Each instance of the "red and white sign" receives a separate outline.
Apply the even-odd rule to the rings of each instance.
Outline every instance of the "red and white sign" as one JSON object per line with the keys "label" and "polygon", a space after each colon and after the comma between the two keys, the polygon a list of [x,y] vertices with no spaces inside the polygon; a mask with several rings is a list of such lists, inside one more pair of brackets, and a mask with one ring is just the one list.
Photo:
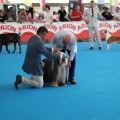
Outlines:
{"label": "red and white sign", "polygon": [[4,3],[4,0],[0,0],[0,3]]}
{"label": "red and white sign", "polygon": [[[17,33],[21,33],[20,36],[21,34],[21,38],[24,42],[24,40],[28,40],[32,35],[36,34],[37,30],[40,26],[44,26],[48,29],[49,33],[48,32],[47,39],[50,40],[51,40],[55,33],[62,30],[68,30],[75,34],[76,37],[79,38],[89,38],[88,32],[88,28],[84,21],[80,21],[82,22],[56,22],[52,24],[48,23],[33,23],[35,24],[28,23],[20,24],[16,23],[12,23],[0,24],[0,34],[5,33],[13,33],[13,32]],[[106,29],[107,30],[114,36],[120,36],[120,22],[112,21],[105,21],[107,22],[100,21],[99,23],[98,21],[98,26],[100,34],[101,37],[105,37],[102,34],[102,30]]]}

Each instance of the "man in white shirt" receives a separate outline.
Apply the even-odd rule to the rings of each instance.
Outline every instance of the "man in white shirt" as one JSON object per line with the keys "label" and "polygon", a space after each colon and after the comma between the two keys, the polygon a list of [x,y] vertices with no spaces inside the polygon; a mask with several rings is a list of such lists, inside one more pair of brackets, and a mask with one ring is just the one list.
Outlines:
{"label": "man in white shirt", "polygon": [[116,20],[120,20],[120,8],[118,7],[117,6],[114,13],[114,18],[115,16]]}
{"label": "man in white shirt", "polygon": [[89,35],[90,49],[91,50],[95,49],[94,48],[93,34],[93,30],[96,35],[96,39],[98,43],[99,50],[101,50],[102,47],[101,40],[98,29],[98,21],[97,23],[98,19],[98,14],[100,18],[103,19],[104,19],[100,12],[98,8],[96,8],[94,4],[95,4],[93,0],[90,2],[90,8],[86,9],[85,12],[84,12],[82,17],[84,21],[85,21],[88,26]]}
{"label": "man in white shirt", "polygon": [[71,32],[66,30],[62,30],[62,31],[57,32],[54,36],[50,43],[52,48],[55,48],[63,52],[67,51],[69,55],[68,66],[70,67],[69,71],[68,82],[70,82],[72,84],[76,84],[75,79],[74,81],[75,71],[76,59],[77,47],[77,43],[75,35]]}

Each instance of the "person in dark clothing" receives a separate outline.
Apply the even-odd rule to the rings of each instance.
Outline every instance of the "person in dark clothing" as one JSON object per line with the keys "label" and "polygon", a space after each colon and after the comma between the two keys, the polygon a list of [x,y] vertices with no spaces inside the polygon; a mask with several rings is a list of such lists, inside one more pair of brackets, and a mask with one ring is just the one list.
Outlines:
{"label": "person in dark clothing", "polygon": [[71,20],[69,19],[65,9],[65,7],[66,6],[62,5],[59,7],[61,8],[58,12],[58,20],[62,22],[69,21]]}
{"label": "person in dark clothing", "polygon": [[104,13],[103,11],[102,16],[107,20],[112,20],[113,18],[112,14],[109,12],[109,8],[107,7],[106,6]]}
{"label": "person in dark clothing", "polygon": [[41,57],[43,55],[48,58],[50,59],[61,60],[61,59],[65,60],[66,58],[65,54],[61,55],[55,54],[53,54],[55,50],[59,51],[56,49],[52,48],[48,48],[44,46],[44,42],[45,42],[48,31],[44,26],[42,26],[38,28],[37,33],[37,34],[31,37],[28,41],[26,53],[24,61],[22,68],[24,72],[31,75],[31,78],[29,79],[24,77],[20,75],[17,75],[16,77],[16,81],[14,83],[15,88],[18,89],[18,85],[21,84],[26,86],[30,86],[38,88],[42,88],[44,84],[43,79],[44,72],[43,69]]}
{"label": "person in dark clothing", "polygon": [[6,21],[6,20],[3,10],[0,10],[0,22],[5,23]]}

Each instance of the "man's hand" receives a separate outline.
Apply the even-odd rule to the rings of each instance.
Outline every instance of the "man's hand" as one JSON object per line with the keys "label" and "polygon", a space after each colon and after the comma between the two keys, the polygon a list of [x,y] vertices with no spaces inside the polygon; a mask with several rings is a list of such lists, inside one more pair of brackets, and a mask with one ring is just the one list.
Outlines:
{"label": "man's hand", "polygon": [[59,53],[60,53],[60,51],[54,48],[53,51],[54,54]]}
{"label": "man's hand", "polygon": [[71,65],[71,60],[68,60],[68,66],[70,69]]}
{"label": "man's hand", "polygon": [[89,20],[85,20],[86,24],[90,23],[89,22]]}

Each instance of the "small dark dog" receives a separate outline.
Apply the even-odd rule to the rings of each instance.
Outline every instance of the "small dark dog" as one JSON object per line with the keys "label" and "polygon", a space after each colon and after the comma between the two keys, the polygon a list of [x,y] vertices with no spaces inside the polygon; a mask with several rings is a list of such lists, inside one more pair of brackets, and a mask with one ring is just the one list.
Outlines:
{"label": "small dark dog", "polygon": [[9,33],[7,34],[0,34],[0,53],[2,50],[2,46],[5,45],[6,46],[6,50],[10,55],[10,51],[8,49],[8,45],[11,43],[15,44],[14,45],[14,51],[11,53],[15,53],[16,49],[16,45],[18,42],[19,48],[19,53],[21,53],[21,42],[20,35],[16,33]]}

